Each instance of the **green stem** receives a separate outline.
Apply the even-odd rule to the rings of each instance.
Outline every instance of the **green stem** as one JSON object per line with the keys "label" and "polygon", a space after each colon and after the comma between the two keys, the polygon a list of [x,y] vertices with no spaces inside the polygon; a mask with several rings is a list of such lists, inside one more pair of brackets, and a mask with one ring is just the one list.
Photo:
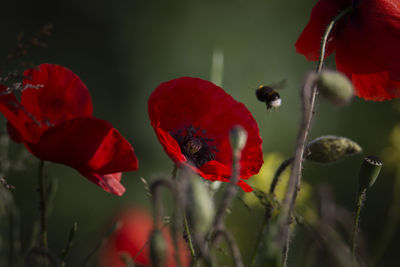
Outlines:
{"label": "green stem", "polygon": [[[314,105],[316,96],[317,88],[314,84],[315,77],[309,77],[315,75],[310,75],[306,81],[302,91],[302,120],[296,143],[295,155],[293,161],[291,173],[286,193],[283,204],[283,215],[280,224],[280,231],[279,244],[283,247],[286,242],[289,233],[290,221],[301,182],[301,173],[304,150],[314,111]],[[319,61],[317,67],[317,73],[321,72],[324,61],[326,48],[329,36],[335,24],[346,15],[350,13],[353,9],[353,6],[347,8],[334,17],[325,30],[321,44]],[[282,265],[287,265],[284,261]]]}
{"label": "green stem", "polygon": [[[179,206],[182,212],[184,225],[184,228],[187,235],[188,244],[189,246],[192,259],[195,263],[197,267],[198,265],[196,254],[194,247],[192,238],[186,216],[186,214],[185,210],[180,207],[181,203],[178,202],[180,202],[180,198],[177,194],[176,197],[176,210],[176,214],[179,214],[179,210],[178,212]],[[173,224],[173,238],[175,250],[175,258],[178,265],[179,266],[181,266],[180,258],[179,254],[178,233],[178,229],[177,222]],[[175,164],[172,173],[172,180],[173,178],[175,184],[175,188],[178,188],[177,174],[178,168]]]}
{"label": "green stem", "polygon": [[357,242],[357,237],[359,230],[359,223],[361,210],[365,199],[367,189],[362,189],[364,190],[359,191],[357,199],[356,207],[356,211],[354,223],[353,230],[351,245],[351,251],[353,260],[355,260],[355,253]]}
{"label": "green stem", "polygon": [[383,228],[383,232],[380,236],[375,250],[374,261],[374,265],[377,265],[380,259],[383,255],[386,249],[395,236],[397,230],[397,226],[400,220],[400,166],[398,166],[396,170],[396,175],[393,189],[392,198],[385,225]]}
{"label": "green stem", "polygon": [[191,235],[191,234],[188,223],[185,212],[183,215],[184,228],[187,235],[188,245],[189,243],[189,248],[192,258],[196,265],[197,266],[199,266],[199,262],[198,264],[196,253],[194,248],[193,241]]}
{"label": "green stem", "polygon": [[48,249],[47,231],[46,216],[47,210],[46,212],[47,207],[46,198],[45,186],[44,175],[44,161],[40,159],[38,174],[38,187],[40,199],[40,203],[41,223],[42,239],[41,243],[43,248]]}

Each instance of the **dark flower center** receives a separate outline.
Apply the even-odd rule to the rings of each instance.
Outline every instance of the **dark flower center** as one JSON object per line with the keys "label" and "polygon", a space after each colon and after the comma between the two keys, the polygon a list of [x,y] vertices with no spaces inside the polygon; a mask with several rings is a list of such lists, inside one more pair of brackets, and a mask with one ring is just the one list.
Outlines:
{"label": "dark flower center", "polygon": [[218,152],[218,149],[214,146],[211,145],[214,139],[207,138],[201,135],[206,134],[206,130],[202,130],[191,125],[189,126],[185,126],[183,129],[173,130],[169,132],[172,137],[176,140],[180,147],[182,152],[187,158],[191,162],[197,167],[200,167],[209,161],[214,160],[215,158],[215,152]]}

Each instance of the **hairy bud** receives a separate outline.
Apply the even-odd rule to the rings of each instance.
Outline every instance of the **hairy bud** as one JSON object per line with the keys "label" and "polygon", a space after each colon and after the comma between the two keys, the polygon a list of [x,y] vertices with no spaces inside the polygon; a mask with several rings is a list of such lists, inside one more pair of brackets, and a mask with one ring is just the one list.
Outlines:
{"label": "hairy bud", "polygon": [[230,131],[230,142],[233,150],[236,151],[241,151],[245,147],[247,140],[247,132],[243,127],[239,125],[235,125]]}
{"label": "hairy bud", "polygon": [[214,208],[213,203],[205,185],[203,181],[196,176],[192,175],[192,177],[189,177],[186,194],[187,197],[186,202],[186,213],[189,225],[190,225],[196,235],[204,236],[210,228],[214,218]]}
{"label": "hairy bud", "polygon": [[322,136],[310,142],[307,146],[306,151],[307,155],[306,159],[312,161],[320,163],[332,163],[341,159],[346,156],[350,156],[358,153],[362,151],[362,148],[355,142],[347,138],[337,136],[329,135],[327,136]]}
{"label": "hairy bud", "polygon": [[317,80],[318,89],[321,95],[330,101],[334,104],[339,105],[343,105],[348,103],[351,99],[354,93],[352,82],[344,75],[339,72],[330,70],[326,70],[319,74]]}

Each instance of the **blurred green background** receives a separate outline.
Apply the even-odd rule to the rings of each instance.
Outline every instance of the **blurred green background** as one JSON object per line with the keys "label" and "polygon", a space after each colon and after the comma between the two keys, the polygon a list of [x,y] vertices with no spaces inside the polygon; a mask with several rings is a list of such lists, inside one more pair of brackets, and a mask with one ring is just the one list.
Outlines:
{"label": "blurred green background", "polygon": [[[306,24],[312,7],[316,1],[259,0],[147,1],[143,0],[127,1],[36,1],[2,0],[0,58],[4,58],[15,48],[17,33],[24,32],[27,37],[47,23],[54,24],[55,32],[48,40],[49,48],[32,50],[27,58],[38,64],[46,62],[63,65],[79,75],[91,92],[95,116],[109,121],[132,143],[139,160],[139,171],[124,174],[122,182],[127,190],[122,198],[105,192],[68,167],[51,163],[45,165],[46,176],[58,178],[59,187],[49,220],[49,244],[56,252],[65,247],[69,228],[78,220],[79,227],[74,246],[69,255],[69,266],[77,266],[102,237],[107,222],[118,209],[127,204],[151,206],[139,177],[150,180],[157,173],[170,173],[173,164],[166,155],[154,134],[147,115],[147,99],[160,82],[184,76],[191,76],[209,79],[212,53],[216,49],[223,49],[225,62],[224,67],[223,88],[237,100],[243,102],[253,114],[259,124],[265,154],[276,151],[288,158],[293,151],[300,119],[299,91],[304,77],[316,64],[295,53],[294,43]],[[355,98],[350,105],[338,108],[321,99],[316,103],[317,114],[312,125],[311,138],[327,134],[343,135],[357,141],[364,149],[365,154],[380,154],[389,143],[388,135],[400,116],[395,107],[397,101],[374,103]],[[352,211],[355,199],[358,170],[362,154],[328,166],[305,164],[304,178],[316,188],[323,183],[332,188],[337,203]],[[366,206],[362,214],[361,227],[372,251],[387,218],[388,208],[391,202],[394,177],[394,170],[385,165],[380,178],[368,195]],[[38,198],[36,181],[38,161],[32,157],[25,169],[8,173],[7,180],[17,187],[13,192],[21,213],[22,239],[25,244],[29,241],[33,222],[39,219]],[[238,201],[229,219],[229,224],[239,243],[245,262],[249,263],[262,214],[260,210],[247,211]],[[283,100],[282,107],[267,113],[264,105],[256,100],[254,90],[258,85],[275,83],[287,78],[287,86],[280,93]],[[379,266],[398,266],[398,242],[393,241]],[[296,266],[301,256],[301,240],[295,242],[289,261],[290,266]],[[25,150],[22,145],[10,144],[10,156]],[[334,68],[332,57],[325,66]],[[397,231],[394,240],[400,238]]]}

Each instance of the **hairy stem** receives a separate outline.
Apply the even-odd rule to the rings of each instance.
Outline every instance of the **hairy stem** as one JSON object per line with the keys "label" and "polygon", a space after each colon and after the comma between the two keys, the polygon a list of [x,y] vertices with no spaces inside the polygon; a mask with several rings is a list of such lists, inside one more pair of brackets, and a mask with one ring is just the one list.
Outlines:
{"label": "hairy stem", "polygon": [[238,247],[232,235],[227,231],[226,231],[224,227],[216,230],[214,240],[215,240],[220,236],[222,236],[225,240],[230,250],[231,254],[233,258],[234,264],[235,267],[244,267],[240,252]]}
{"label": "hairy stem", "polygon": [[40,206],[41,220],[40,218],[41,224],[41,231],[42,233],[41,244],[43,248],[48,249],[47,232],[46,215],[47,211],[46,194],[45,190],[44,171],[43,173],[44,167],[44,161],[40,159],[38,174],[38,188],[40,200]]}
{"label": "hairy stem", "polygon": [[357,237],[359,230],[359,223],[361,210],[365,199],[367,189],[362,189],[364,190],[359,191],[356,204],[356,210],[354,223],[352,237],[351,243],[351,247],[352,257],[354,261],[355,259],[355,252],[357,244]]}
{"label": "hairy stem", "polygon": [[[287,235],[289,234],[290,221],[301,182],[301,173],[303,156],[308,134],[313,116],[315,99],[316,98],[317,88],[314,83],[316,77],[316,73],[310,73],[307,78],[301,92],[302,106],[302,119],[296,143],[296,148],[287,190],[283,204],[283,215],[281,219],[279,244],[283,247],[287,239]],[[325,30],[321,44],[319,61],[318,63],[316,72],[320,73],[323,66],[328,38],[336,22],[351,12],[354,8],[352,6],[340,12],[336,17],[335,16]]]}

